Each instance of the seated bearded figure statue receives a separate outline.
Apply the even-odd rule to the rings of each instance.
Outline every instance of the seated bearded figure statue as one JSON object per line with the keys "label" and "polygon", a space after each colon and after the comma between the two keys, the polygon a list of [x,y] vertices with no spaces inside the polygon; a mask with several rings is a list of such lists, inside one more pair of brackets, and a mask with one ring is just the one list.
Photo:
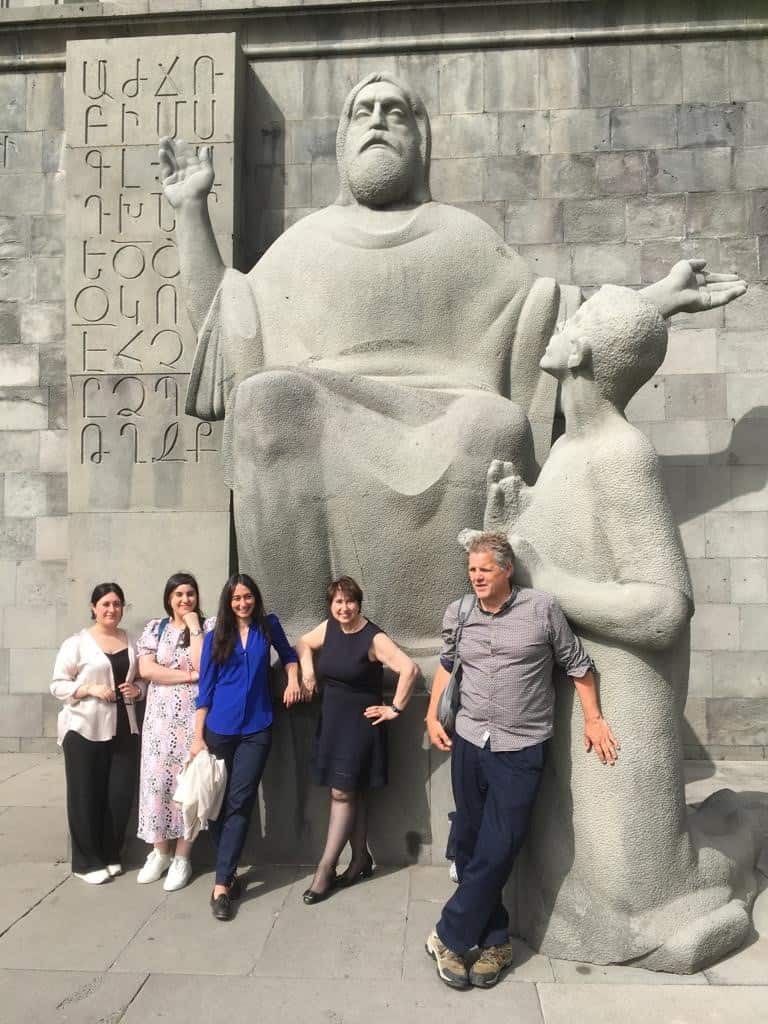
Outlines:
{"label": "seated bearded figure statue", "polygon": [[583,752],[579,710],[573,708],[572,686],[557,686],[555,730],[526,848],[518,864],[516,894],[519,933],[550,956],[596,963],[627,962],[661,971],[694,972],[742,944],[750,929],[748,910],[755,893],[753,838],[727,790],[714,795],[697,812],[687,815],[682,767],[681,728],[687,689],[692,592],[685,557],[660,476],[657,455],[647,438],[624,418],[625,405],[661,365],[666,351],[667,330],[657,308],[633,290],[609,286],[600,290],[552,337],[540,365],[559,381],[566,426],[534,486],[528,488],[512,466],[495,461],[490,467],[486,528],[507,530],[516,556],[515,581],[555,595],[597,666],[602,710],[622,744],[616,767],[607,770]]}

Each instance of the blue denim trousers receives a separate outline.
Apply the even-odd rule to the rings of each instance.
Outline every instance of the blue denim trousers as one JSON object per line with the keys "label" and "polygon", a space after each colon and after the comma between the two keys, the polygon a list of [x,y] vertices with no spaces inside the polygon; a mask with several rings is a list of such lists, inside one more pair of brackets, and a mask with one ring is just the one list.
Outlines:
{"label": "blue denim trousers", "polygon": [[210,823],[211,834],[217,849],[216,868],[216,885],[229,885],[233,880],[247,836],[252,812],[272,742],[271,727],[253,734],[231,736],[219,734],[206,728],[205,739],[211,753],[225,761],[228,777],[222,808],[217,820]]}
{"label": "blue denim trousers", "polygon": [[460,883],[444,907],[436,932],[447,947],[461,955],[477,945],[482,948],[503,944],[509,940],[509,918],[502,901],[502,891],[527,832],[532,807],[541,778],[545,744],[539,744],[516,751],[492,752],[488,745],[481,749],[454,734],[451,767],[456,816],[453,825],[456,866]]}

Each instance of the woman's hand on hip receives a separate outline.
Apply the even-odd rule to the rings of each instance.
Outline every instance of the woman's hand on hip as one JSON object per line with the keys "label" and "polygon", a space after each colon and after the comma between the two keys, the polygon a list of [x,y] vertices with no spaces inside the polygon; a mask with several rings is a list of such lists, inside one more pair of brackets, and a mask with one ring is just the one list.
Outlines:
{"label": "woman's hand on hip", "polygon": [[372,725],[378,725],[388,721],[392,721],[398,717],[398,713],[394,711],[391,705],[374,705],[366,708],[364,712],[365,717],[369,720]]}

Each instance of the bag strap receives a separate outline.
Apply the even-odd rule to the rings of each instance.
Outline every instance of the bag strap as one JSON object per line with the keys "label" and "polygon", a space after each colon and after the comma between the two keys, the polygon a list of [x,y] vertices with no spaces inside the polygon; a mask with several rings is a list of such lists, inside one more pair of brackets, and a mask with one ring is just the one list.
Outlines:
{"label": "bag strap", "polygon": [[159,623],[158,634],[158,646],[166,629],[169,624],[170,618],[165,616]]}
{"label": "bag strap", "polygon": [[[472,595],[464,595],[461,599],[458,611],[458,620],[454,635],[454,656],[458,659],[458,647],[466,620],[474,609],[476,601],[476,597],[473,593]],[[465,602],[469,599],[469,604],[465,609]]]}

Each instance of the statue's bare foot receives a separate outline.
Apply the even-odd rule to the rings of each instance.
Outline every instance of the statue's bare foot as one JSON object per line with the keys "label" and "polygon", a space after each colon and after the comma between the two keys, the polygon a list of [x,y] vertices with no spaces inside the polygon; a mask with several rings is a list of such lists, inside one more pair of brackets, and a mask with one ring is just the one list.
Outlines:
{"label": "statue's bare foot", "polygon": [[527,488],[523,480],[516,471],[516,467],[513,463],[494,459],[487,472],[487,497],[484,524],[485,530],[498,530],[506,532],[519,517],[523,509],[525,494]]}

